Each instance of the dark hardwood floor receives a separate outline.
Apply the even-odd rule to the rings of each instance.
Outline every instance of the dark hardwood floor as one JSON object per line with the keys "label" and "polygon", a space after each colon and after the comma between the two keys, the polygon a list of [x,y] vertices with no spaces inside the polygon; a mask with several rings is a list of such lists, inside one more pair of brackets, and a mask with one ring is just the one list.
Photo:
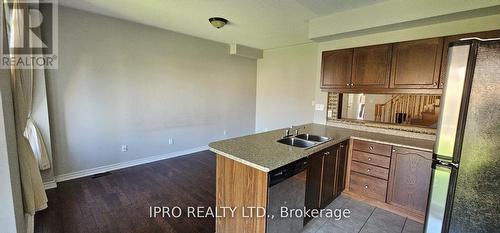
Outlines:
{"label": "dark hardwood floor", "polygon": [[215,232],[215,220],[211,218],[188,218],[184,216],[180,218],[150,218],[150,206],[180,207],[185,211],[188,206],[194,206],[215,207],[215,155],[208,151],[204,151],[183,156],[138,166],[113,171],[108,175],[96,178],[87,177],[58,183],[57,189],[48,190],[49,208],[35,215],[35,232],[38,233],[121,232]]}

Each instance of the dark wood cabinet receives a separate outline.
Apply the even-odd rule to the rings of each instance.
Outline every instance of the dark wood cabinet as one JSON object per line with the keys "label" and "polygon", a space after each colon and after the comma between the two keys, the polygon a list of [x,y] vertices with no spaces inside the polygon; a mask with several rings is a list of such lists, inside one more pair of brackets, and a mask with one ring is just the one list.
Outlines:
{"label": "dark wood cabinet", "polygon": [[402,147],[389,144],[353,139],[349,164],[347,172],[348,185],[346,194],[352,197],[361,199],[370,203],[409,217],[420,222],[424,221],[432,169],[432,152],[430,152]]}
{"label": "dark wood cabinet", "polygon": [[444,37],[444,41],[442,57],[441,69],[440,76],[439,88],[443,88],[446,81],[446,76],[448,61],[448,49],[451,43],[458,41],[461,39],[468,38],[479,38],[483,39],[500,38],[500,30],[495,30],[493,31],[489,31],[470,33],[450,36]]}
{"label": "dark wood cabinet", "polygon": [[414,212],[420,215],[424,215],[426,210],[431,175],[432,153],[400,147],[393,147],[387,197],[387,202],[392,205],[403,208],[409,211]]}
{"label": "dark wood cabinet", "polygon": [[385,202],[386,196],[389,170],[391,158],[391,153],[392,147],[391,145],[376,143],[368,141],[357,140],[353,140],[353,147],[350,168],[349,191],[364,197],[370,198],[381,202]]}
{"label": "dark wood cabinet", "polygon": [[441,94],[446,78],[448,47],[451,43],[463,38],[471,38],[475,37],[485,39],[500,38],[500,30],[494,30],[441,37],[362,47],[328,51],[322,52],[321,89],[328,92],[387,93],[408,93]]}
{"label": "dark wood cabinet", "polygon": [[437,88],[439,80],[441,64],[441,58],[443,46],[443,38],[432,38],[428,39],[396,43],[394,44],[392,60],[392,67],[390,88]]}
{"label": "dark wood cabinet", "polygon": [[391,60],[392,46],[391,44],[381,44],[383,45],[368,46],[366,47],[354,48],[353,59],[351,88],[359,89],[368,88],[389,88]]}
{"label": "dark wood cabinet", "polygon": [[337,168],[336,187],[335,191],[336,191],[335,197],[339,196],[344,189],[345,189],[347,168],[348,152],[348,148],[349,144],[348,141],[343,141],[345,142],[340,143],[338,151]]}
{"label": "dark wood cabinet", "polygon": [[323,161],[324,157],[322,153],[316,153],[308,156],[308,167],[306,181],[305,205],[309,209],[320,209],[320,201],[322,182],[323,165]]}
{"label": "dark wood cabinet", "polygon": [[351,73],[353,53],[353,49],[344,49],[340,50],[330,51],[323,52],[322,57],[322,65],[321,88],[331,88],[335,89],[344,88],[349,88],[351,81]]}
{"label": "dark wood cabinet", "polygon": [[336,177],[337,169],[338,151],[338,146],[334,146],[329,148],[325,151],[323,153],[324,158],[323,163],[323,176],[321,186],[322,186],[321,190],[320,201],[320,208],[326,207],[336,196]]}
{"label": "dark wood cabinet", "polygon": [[[341,143],[327,148],[309,156],[308,161],[308,166],[306,183],[305,206],[308,209],[320,209],[325,207],[341,194],[345,187],[346,169],[347,166],[348,140]],[[311,219],[305,219],[306,224]]]}

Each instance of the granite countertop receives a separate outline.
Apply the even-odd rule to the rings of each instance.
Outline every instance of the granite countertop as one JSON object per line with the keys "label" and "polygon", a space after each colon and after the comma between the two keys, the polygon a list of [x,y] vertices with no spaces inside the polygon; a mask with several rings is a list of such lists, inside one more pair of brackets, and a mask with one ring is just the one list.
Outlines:
{"label": "granite countertop", "polygon": [[307,149],[290,146],[276,142],[284,136],[284,129],[277,130],[240,137],[219,141],[213,142],[209,144],[210,150],[216,153],[263,171],[268,172],[287,164],[308,156],[312,154],[328,147],[339,143],[350,138],[367,140],[379,143],[383,143],[432,152],[434,141],[397,136],[335,127],[319,124],[308,124],[294,127],[299,129],[299,134],[306,133],[333,138],[333,140]]}

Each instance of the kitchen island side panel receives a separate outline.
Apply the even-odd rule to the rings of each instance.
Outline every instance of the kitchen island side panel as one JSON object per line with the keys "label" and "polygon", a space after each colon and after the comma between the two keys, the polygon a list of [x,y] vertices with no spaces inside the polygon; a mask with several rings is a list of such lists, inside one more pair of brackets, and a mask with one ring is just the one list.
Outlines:
{"label": "kitchen island side panel", "polygon": [[257,214],[262,214],[262,212],[257,213],[254,208],[253,213],[250,208],[257,207],[261,207],[261,211],[267,207],[268,177],[267,173],[251,167],[244,164],[228,158],[221,155],[217,155],[216,164],[216,203],[217,209],[225,208],[229,207],[236,208],[233,216],[226,210],[226,217],[220,217],[216,218],[216,233],[246,232],[253,233],[264,233],[266,230],[266,217],[258,217]]}

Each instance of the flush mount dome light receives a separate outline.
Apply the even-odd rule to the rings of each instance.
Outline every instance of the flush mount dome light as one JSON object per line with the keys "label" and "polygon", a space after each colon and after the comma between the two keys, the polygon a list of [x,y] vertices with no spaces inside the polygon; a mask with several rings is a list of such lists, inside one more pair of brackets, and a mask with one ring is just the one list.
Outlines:
{"label": "flush mount dome light", "polygon": [[228,20],[220,17],[211,17],[213,18],[209,18],[209,22],[215,27],[218,29],[222,28],[222,27],[228,23]]}

